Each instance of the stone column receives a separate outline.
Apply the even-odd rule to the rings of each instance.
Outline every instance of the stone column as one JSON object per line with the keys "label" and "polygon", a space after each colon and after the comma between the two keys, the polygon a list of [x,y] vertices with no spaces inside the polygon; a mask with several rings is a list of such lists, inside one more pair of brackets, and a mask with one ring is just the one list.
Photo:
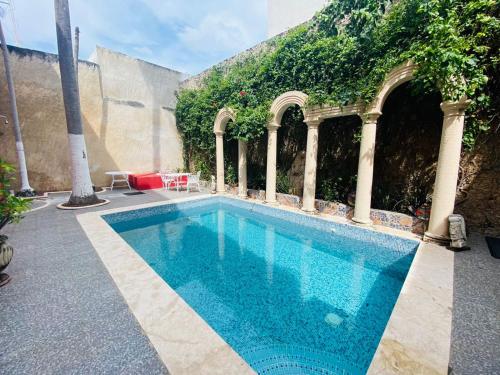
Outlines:
{"label": "stone column", "polygon": [[280,125],[273,123],[268,126],[268,138],[267,161],[266,186],[266,203],[276,203],[276,175],[277,153],[277,131]]}
{"label": "stone column", "polygon": [[247,198],[247,143],[244,141],[238,140],[238,186],[239,190],[238,195],[243,198]]}
{"label": "stone column", "polygon": [[434,189],[429,226],[423,239],[438,242],[449,242],[449,231],[448,216],[453,213],[454,209],[459,168],[465,113],[469,101],[465,100],[456,102],[446,101],[441,104],[441,108],[444,114],[443,124]]}
{"label": "stone column", "polygon": [[321,121],[311,121],[307,123],[308,128],[307,139],[306,158],[305,165],[304,180],[303,203],[302,210],[309,212],[315,212],[315,200],[316,178],[317,161],[318,139],[318,129]]}
{"label": "stone column", "polygon": [[225,193],[224,172],[224,161],[223,142],[223,138],[224,132],[217,132],[216,135],[216,174],[217,182],[216,180],[217,187],[216,189],[217,193]]}
{"label": "stone column", "polygon": [[373,112],[363,115],[363,120],[361,141],[358,168],[355,207],[353,221],[362,224],[371,224],[372,222],[370,218],[371,200],[375,147],[377,122],[378,118],[381,114],[380,112]]}

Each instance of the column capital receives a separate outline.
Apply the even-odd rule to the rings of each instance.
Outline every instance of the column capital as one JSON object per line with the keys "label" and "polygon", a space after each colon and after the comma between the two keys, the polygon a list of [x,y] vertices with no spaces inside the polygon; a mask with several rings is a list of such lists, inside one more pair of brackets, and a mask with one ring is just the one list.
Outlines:
{"label": "column capital", "polygon": [[217,137],[221,137],[226,133],[223,131],[214,131],[214,133]]}
{"label": "column capital", "polygon": [[378,119],[382,114],[382,112],[378,111],[370,111],[372,112],[367,112],[362,115],[361,117],[363,121],[363,124],[368,123],[376,123]]}
{"label": "column capital", "polygon": [[322,122],[322,120],[308,120],[304,122],[307,124],[308,128],[308,129],[313,128],[318,128],[319,126]]}
{"label": "column capital", "polygon": [[465,111],[471,102],[472,101],[468,100],[464,97],[458,101],[445,101],[440,104],[441,109],[444,114],[445,117],[452,116],[463,116],[465,112]]}
{"label": "column capital", "polygon": [[273,132],[277,131],[280,126],[281,125],[275,122],[272,122],[267,125],[267,127],[268,131]]}

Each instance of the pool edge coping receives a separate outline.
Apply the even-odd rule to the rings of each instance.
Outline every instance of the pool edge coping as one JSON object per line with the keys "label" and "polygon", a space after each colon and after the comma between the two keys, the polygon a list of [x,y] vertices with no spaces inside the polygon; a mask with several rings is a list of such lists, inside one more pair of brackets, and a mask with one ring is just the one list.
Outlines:
{"label": "pool edge coping", "polygon": [[173,204],[207,198],[206,194],[201,196],[175,199],[127,207],[79,214],[77,219],[137,321],[169,372],[173,374],[200,374],[209,372],[215,374],[255,374],[255,372],[185,301],[145,262],[125,240],[107,224],[102,216],[113,213],[156,206],[160,204]]}
{"label": "pool edge coping", "polygon": [[[206,372],[208,366],[212,373],[255,373],[245,361],[134,251],[104,220],[105,215],[159,206],[213,198],[221,195],[206,194],[193,197],[185,197],[81,214],[76,217],[140,325],[167,368],[172,374]],[[448,370],[449,352],[451,341],[451,319],[453,280],[453,253],[437,245],[422,242],[414,236],[398,230],[386,230],[376,227],[360,227],[369,230],[420,242],[409,271],[368,370],[368,374],[396,374],[409,373],[446,374]],[[169,325],[176,335],[187,332],[175,332],[175,324],[169,320],[186,322],[181,331],[192,330],[192,324],[203,331],[206,340],[201,343],[188,342],[188,347],[181,348],[169,343]],[[213,354],[212,358],[200,361],[200,355],[196,358],[199,347]],[[356,225],[321,215],[313,215],[321,219],[360,228]],[[286,207],[272,205],[272,207],[294,213],[309,216],[310,214]],[[223,198],[239,200],[243,199],[223,194]],[[157,299],[160,289],[166,297]],[[194,331],[194,338],[200,338],[200,331]],[[170,319],[157,319],[160,313]],[[138,288],[137,281],[142,282],[142,288]],[[256,204],[266,204],[255,200]],[[132,272],[124,272],[127,267]]]}

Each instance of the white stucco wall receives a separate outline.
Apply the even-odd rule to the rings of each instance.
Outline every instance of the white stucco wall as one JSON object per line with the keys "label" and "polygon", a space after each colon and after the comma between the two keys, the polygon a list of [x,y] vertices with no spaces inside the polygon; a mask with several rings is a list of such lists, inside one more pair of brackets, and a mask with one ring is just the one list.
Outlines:
{"label": "white stucco wall", "polygon": [[185,77],[182,73],[97,46],[93,59],[100,67],[103,104],[103,118],[101,126],[101,133],[106,139],[106,147],[110,153],[122,156],[123,163],[118,162],[117,167],[121,169],[133,169],[137,171],[153,171],[175,169],[183,167],[182,150],[182,143],[176,126],[175,113],[176,98],[175,93],[179,88],[179,82]]}
{"label": "white stucco wall", "polygon": [[[174,110],[176,103],[175,94],[184,75],[178,72],[99,47],[93,57],[94,63],[79,61],[79,81],[82,116],[92,182],[98,186],[109,185],[109,176],[104,175],[106,171],[121,169],[139,173],[181,168],[183,164],[182,142],[176,126]],[[9,53],[17,96],[18,109],[31,186],[38,191],[66,190],[71,187],[70,165],[67,133],[57,55],[14,47]],[[0,113],[9,116],[9,126],[0,123],[0,157],[12,163],[17,164],[7,88],[4,74],[0,74]],[[0,59],[0,71],[4,72],[3,59]]]}
{"label": "white stucco wall", "polygon": [[269,38],[286,31],[291,28],[300,24],[312,18],[316,12],[320,10],[327,4],[329,0],[268,0],[268,36]]}

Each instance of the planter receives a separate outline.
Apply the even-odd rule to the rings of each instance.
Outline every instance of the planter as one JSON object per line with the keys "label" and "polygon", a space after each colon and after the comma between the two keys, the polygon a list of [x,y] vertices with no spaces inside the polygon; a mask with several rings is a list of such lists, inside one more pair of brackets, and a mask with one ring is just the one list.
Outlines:
{"label": "planter", "polygon": [[1,273],[9,264],[13,256],[13,247],[7,244],[5,236],[0,236],[0,286],[5,285],[11,278],[6,274]]}

